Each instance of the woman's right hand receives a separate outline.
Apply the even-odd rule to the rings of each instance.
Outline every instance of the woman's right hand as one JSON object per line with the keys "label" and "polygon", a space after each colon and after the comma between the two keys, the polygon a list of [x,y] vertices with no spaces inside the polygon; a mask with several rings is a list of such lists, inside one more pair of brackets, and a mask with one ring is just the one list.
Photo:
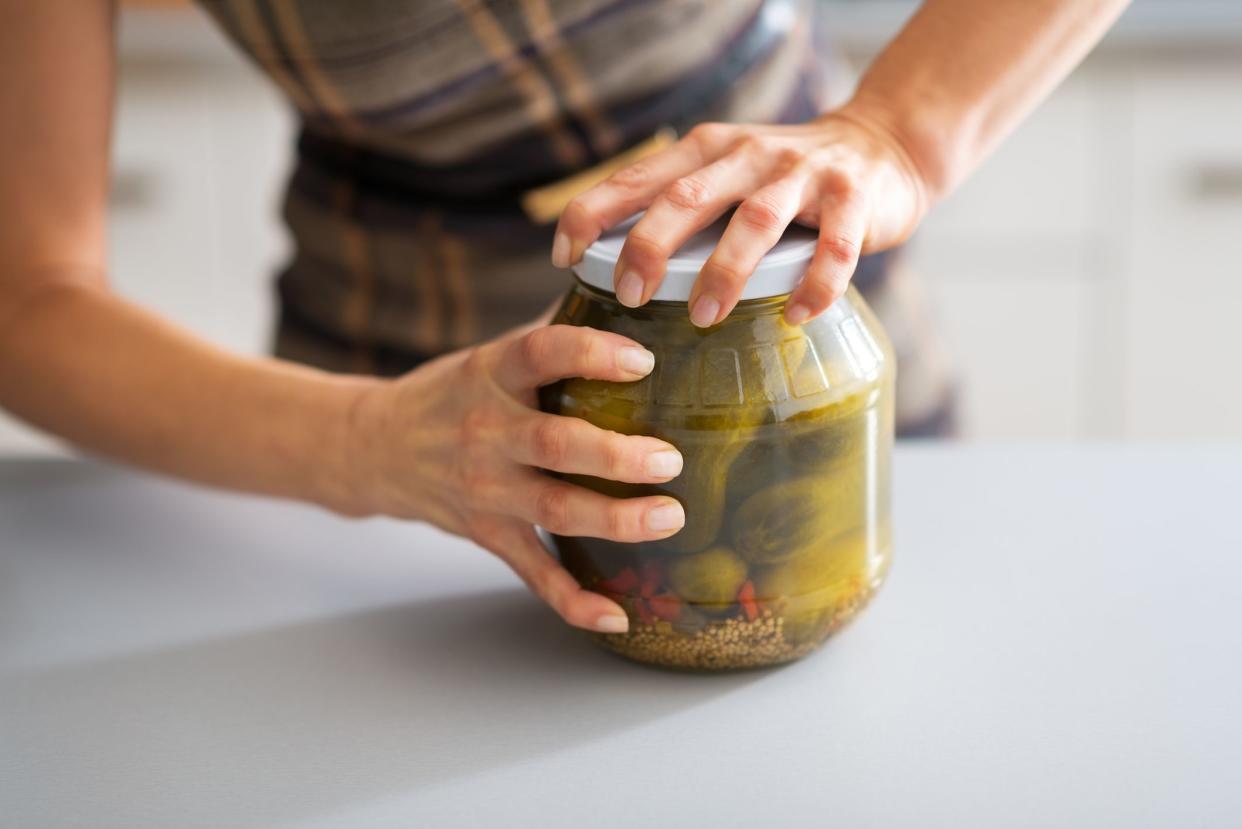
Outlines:
{"label": "woman's right hand", "polygon": [[625,337],[582,327],[533,325],[520,328],[487,343],[441,357],[394,381],[378,381],[361,391],[351,418],[351,474],[360,512],[423,520],[472,540],[504,560],[531,589],[571,625],[611,634],[628,629],[625,613],[615,602],[582,588],[547,552],[535,532],[535,524],[557,534],[589,536],[628,542],[662,539],[677,533],[686,520],[680,503],[668,496],[614,499],[547,475],[543,470],[586,475],[632,483],[665,483],[681,472],[682,458],[672,445],[653,437],[620,435],[577,419],[537,411],[537,388],[569,376],[632,383],[653,370],[653,354]]}

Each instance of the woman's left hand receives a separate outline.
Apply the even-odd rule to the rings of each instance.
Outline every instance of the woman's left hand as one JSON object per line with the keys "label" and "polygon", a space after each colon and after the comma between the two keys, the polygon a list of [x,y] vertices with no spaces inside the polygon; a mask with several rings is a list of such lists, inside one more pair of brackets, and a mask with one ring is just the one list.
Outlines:
{"label": "woman's left hand", "polygon": [[860,255],[897,245],[909,236],[927,209],[928,191],[910,155],[881,120],[847,107],[805,124],[788,126],[701,124],[671,147],[627,167],[575,198],[561,215],[553,248],[553,264],[563,268],[575,263],[602,232],[645,208],[646,213],[628,233],[614,275],[614,289],[620,303],[633,307],[647,303],[662,281],[669,257],[696,232],[709,225],[733,205],[738,205],[722,238],[701,271],[689,298],[690,320],[701,328],[721,322],[736,305],[746,280],[792,221],[819,228],[819,243],[806,275],[787,303],[785,317],[790,324],[800,324],[823,312],[845,291]]}

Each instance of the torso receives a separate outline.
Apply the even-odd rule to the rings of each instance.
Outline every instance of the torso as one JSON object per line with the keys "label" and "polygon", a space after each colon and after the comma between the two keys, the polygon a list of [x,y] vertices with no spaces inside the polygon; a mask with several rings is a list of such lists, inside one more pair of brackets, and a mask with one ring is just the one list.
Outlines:
{"label": "torso", "polygon": [[804,66],[806,33],[799,23],[803,0],[766,3],[759,0],[389,0],[344,3],[334,0],[201,0],[234,40],[281,86],[312,129],[427,165],[457,165],[529,140],[546,146],[548,172],[568,171],[607,156],[650,135],[655,126],[633,105],[667,94],[701,74],[715,72],[740,39],[762,24],[785,30],[743,74],[756,89],[724,91],[722,115],[755,120],[778,119]]}
{"label": "torso", "polygon": [[[641,141],[668,123],[683,130],[700,121],[798,122],[814,116],[826,105],[825,77],[812,42],[812,0],[208,0],[199,0],[237,44],[283,89],[304,120],[300,157],[286,196],[284,214],[294,245],[294,256],[280,276],[281,321],[275,350],[282,356],[336,370],[399,373],[439,353],[490,337],[539,314],[565,289],[567,276],[548,265],[551,227],[532,224],[517,207],[517,196],[527,188],[563,177]],[[882,310],[889,302],[877,277],[887,270],[882,259],[865,257],[857,282]],[[905,369],[929,349],[912,348],[901,377],[917,378]]]}

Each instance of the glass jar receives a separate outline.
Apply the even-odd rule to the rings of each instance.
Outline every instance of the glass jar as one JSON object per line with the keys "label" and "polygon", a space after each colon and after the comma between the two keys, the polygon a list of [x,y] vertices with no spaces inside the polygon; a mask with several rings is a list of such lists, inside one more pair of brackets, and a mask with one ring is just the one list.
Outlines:
{"label": "glass jar", "polygon": [[665,281],[651,303],[631,310],[611,294],[612,274],[629,222],[594,243],[575,270],[577,276],[554,321],[619,333],[644,345],[655,354],[655,370],[633,384],[571,379],[543,388],[540,402],[545,411],[579,417],[614,432],[657,436],[678,447],[685,461],[681,475],[664,485],[636,485],[568,474],[565,479],[616,498],[667,493],[683,504],[687,523],[677,534],[660,541],[626,544],[596,538],[551,536],[551,545],[565,567],[583,586],[617,600],[631,618],[625,634],[592,634],[604,646],[633,660],[676,668],[710,670],[764,666],[796,659],[814,649],[864,606],[886,574],[890,555],[890,458],[894,426],[894,356],[878,321],[852,287],[823,315],[801,326],[789,326],[781,318],[786,298],[808,265],[816,243],[812,231],[792,227],[755,271],[738,306],[722,323],[700,330],[688,321],[688,290],[723,229],[721,222],[697,235],[671,260]]}

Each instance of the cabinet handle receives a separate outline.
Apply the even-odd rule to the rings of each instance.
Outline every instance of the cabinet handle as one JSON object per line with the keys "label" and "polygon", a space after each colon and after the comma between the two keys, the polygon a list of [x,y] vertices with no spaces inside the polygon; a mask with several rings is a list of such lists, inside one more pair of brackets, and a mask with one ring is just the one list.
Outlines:
{"label": "cabinet handle", "polygon": [[1200,201],[1213,201],[1242,199],[1242,163],[1222,163],[1203,163],[1192,169],[1190,176],[1191,185],[1190,190],[1193,196]]}

